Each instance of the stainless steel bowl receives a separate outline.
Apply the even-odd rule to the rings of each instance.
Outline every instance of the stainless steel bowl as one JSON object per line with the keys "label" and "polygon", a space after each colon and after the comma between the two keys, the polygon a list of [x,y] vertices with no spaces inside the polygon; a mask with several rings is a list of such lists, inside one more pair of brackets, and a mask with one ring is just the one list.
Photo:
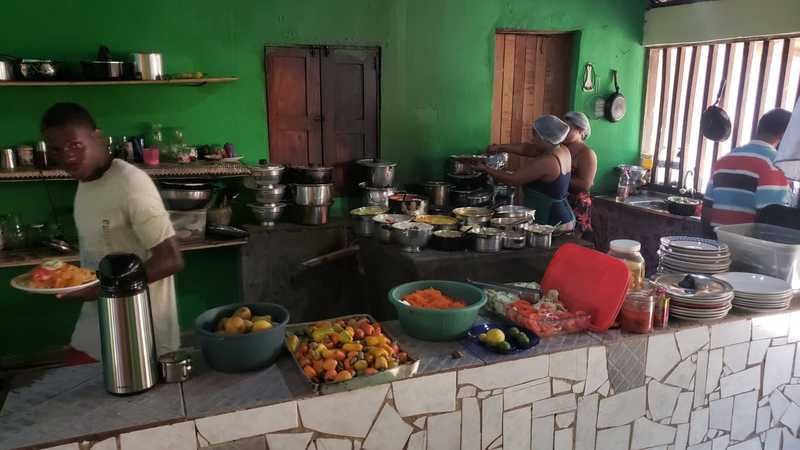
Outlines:
{"label": "stainless steel bowl", "polygon": [[369,237],[373,235],[377,224],[372,220],[374,216],[385,213],[387,209],[380,207],[373,206],[371,207],[362,207],[351,210],[350,214],[352,222],[352,227],[355,234],[364,237]]}
{"label": "stainless steel bowl", "polygon": [[392,227],[395,223],[406,222],[411,220],[413,216],[400,214],[380,214],[373,217],[372,219],[375,225],[374,232],[380,242],[387,244],[392,243]]}
{"label": "stainless steel bowl", "polygon": [[460,220],[466,225],[481,225],[489,222],[492,214],[492,211],[487,208],[477,207],[464,207],[460,208],[453,209],[453,215]]}
{"label": "stainless steel bowl", "polygon": [[253,180],[257,186],[266,186],[280,184],[281,178],[285,168],[281,165],[261,165],[257,166],[251,166],[250,170]]}
{"label": "stainless steel bowl", "polygon": [[251,210],[256,218],[260,221],[260,225],[267,227],[273,227],[282,215],[286,206],[284,203],[278,203],[269,205],[249,204],[247,205]]}
{"label": "stainless steel bowl", "polygon": [[429,181],[424,184],[425,191],[431,201],[431,206],[438,209],[442,209],[446,207],[448,203],[450,190],[453,186],[449,183],[440,181]]}
{"label": "stainless steel bowl", "polygon": [[528,208],[524,206],[512,205],[504,205],[496,208],[494,213],[495,217],[510,218],[516,218],[520,219],[524,218],[528,218],[532,221],[535,217],[535,210]]}
{"label": "stainless steel bowl", "polygon": [[372,187],[384,188],[391,187],[393,184],[395,173],[396,163],[387,162],[375,159],[365,159],[357,161],[357,164],[365,168],[367,184]]}
{"label": "stainless steel bowl", "polygon": [[331,203],[333,191],[333,184],[296,184],[291,186],[291,191],[294,203],[300,206],[323,206],[328,205]]}
{"label": "stainless steel bowl", "polygon": [[161,189],[159,192],[168,210],[187,210],[202,209],[207,206],[211,198],[212,189]]}
{"label": "stainless steel bowl", "polygon": [[491,203],[492,196],[491,192],[480,190],[471,193],[466,196],[467,206],[472,206],[476,207],[487,206]]}
{"label": "stainless steel bowl", "polygon": [[424,223],[408,222],[395,223],[392,227],[392,239],[400,245],[402,251],[412,253],[420,252],[422,248],[426,246],[432,236],[433,226]]}
{"label": "stainless steel bowl", "polygon": [[368,186],[364,181],[358,185],[362,189],[363,195],[363,203],[367,206],[378,206],[388,208],[389,206],[389,197],[396,193],[396,188],[392,187],[383,188],[379,188]]}
{"label": "stainless steel bowl", "polygon": [[285,185],[262,186],[255,189],[251,189],[254,193],[256,203],[263,204],[272,204],[279,203],[283,200],[285,192]]}

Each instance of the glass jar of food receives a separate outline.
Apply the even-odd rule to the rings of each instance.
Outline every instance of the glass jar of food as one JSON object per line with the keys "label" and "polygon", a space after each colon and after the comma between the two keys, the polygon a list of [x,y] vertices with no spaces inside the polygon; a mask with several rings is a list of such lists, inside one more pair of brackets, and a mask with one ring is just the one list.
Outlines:
{"label": "glass jar of food", "polygon": [[629,270],[631,275],[629,286],[629,290],[634,290],[642,288],[645,277],[645,261],[641,254],[641,245],[638,241],[623,239],[610,241],[610,249],[608,253],[611,256],[621,260],[625,263]]}
{"label": "glass jar of food", "polygon": [[623,303],[621,313],[621,321],[620,325],[622,330],[633,333],[640,333],[644,334],[652,332],[654,318],[655,300],[650,290],[638,290],[634,291],[629,291]]}

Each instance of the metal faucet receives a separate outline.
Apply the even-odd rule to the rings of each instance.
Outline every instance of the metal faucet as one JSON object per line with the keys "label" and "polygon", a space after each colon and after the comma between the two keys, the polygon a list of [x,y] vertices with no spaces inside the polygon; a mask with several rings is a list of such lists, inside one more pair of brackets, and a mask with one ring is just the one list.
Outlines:
{"label": "metal faucet", "polygon": [[692,186],[687,189],[686,185],[690,175],[690,173],[693,178],[695,173],[694,170],[689,169],[684,175],[683,183],[680,189],[679,188],[679,193],[682,195],[686,195],[691,196],[694,194],[694,190]]}

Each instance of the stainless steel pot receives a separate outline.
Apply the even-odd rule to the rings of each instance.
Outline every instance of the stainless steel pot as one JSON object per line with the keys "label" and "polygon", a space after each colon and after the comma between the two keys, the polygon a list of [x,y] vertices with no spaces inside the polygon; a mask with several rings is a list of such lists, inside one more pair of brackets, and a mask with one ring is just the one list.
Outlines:
{"label": "stainless steel pot", "polygon": [[438,209],[443,209],[447,207],[450,191],[452,185],[446,182],[438,181],[429,181],[424,184],[425,191],[431,201],[431,207]]}
{"label": "stainless steel pot", "polygon": [[380,242],[387,244],[392,243],[392,224],[411,221],[412,216],[399,214],[380,214],[373,217],[372,219],[375,225],[374,232]]}
{"label": "stainless steel pot", "polygon": [[521,218],[496,217],[490,220],[490,224],[492,227],[500,229],[506,231],[524,231],[523,226],[528,223],[530,219],[525,217]]}
{"label": "stainless steel pot", "polygon": [[183,382],[187,380],[192,370],[191,362],[191,358],[187,352],[177,351],[164,354],[159,357],[159,361],[161,372],[161,377],[164,382],[171,383]]}
{"label": "stainless steel pot", "polygon": [[528,243],[528,247],[543,249],[548,249],[551,247],[552,239],[552,234],[554,230],[554,227],[548,225],[534,224],[526,224],[523,228],[527,235]]}
{"label": "stainless steel pot", "polygon": [[384,188],[391,187],[393,184],[395,173],[396,163],[387,162],[375,159],[366,159],[357,161],[357,164],[365,168],[367,185],[373,187]]}
{"label": "stainless steel pot", "polygon": [[18,70],[20,77],[24,80],[37,80],[42,81],[55,79],[58,75],[59,70],[58,68],[59,64],[52,60],[26,59],[21,59],[18,64]]}
{"label": "stainless steel pot", "polygon": [[503,247],[507,249],[521,249],[526,247],[527,239],[526,233],[524,231],[506,230],[503,241]]}
{"label": "stainless steel pot", "polygon": [[[281,177],[285,169],[283,165],[261,165],[257,166],[252,166],[249,168],[252,176],[252,181],[258,186],[267,186],[279,184],[281,180]],[[244,183],[248,183],[246,179]]]}
{"label": "stainless steel pot", "polygon": [[285,192],[285,185],[276,184],[278,185],[262,186],[252,190],[255,196],[255,201],[260,204],[272,204],[282,202]]}
{"label": "stainless steel pot", "polygon": [[212,189],[169,189],[162,188],[159,192],[168,210],[178,210],[183,211],[188,210],[201,209],[208,205],[211,198]]}
{"label": "stainless steel pot", "polygon": [[300,206],[323,206],[331,204],[333,189],[333,184],[296,184],[291,186],[291,189],[294,203]]}
{"label": "stainless steel pot", "polygon": [[299,184],[328,184],[332,183],[333,175],[333,167],[313,166],[296,166],[292,168],[295,175],[295,182]]}
{"label": "stainless steel pot", "polygon": [[470,193],[466,196],[467,202],[467,206],[479,207],[483,206],[487,206],[491,203],[492,195],[489,191],[479,191],[481,190]]}
{"label": "stainless steel pot", "polygon": [[488,208],[476,207],[465,207],[461,208],[457,208],[453,210],[453,215],[460,220],[466,225],[482,225],[488,223],[491,217],[492,213]]}
{"label": "stainless steel pot", "polygon": [[508,218],[515,218],[517,219],[528,218],[532,221],[535,217],[535,210],[523,206],[513,205],[506,205],[495,208],[495,217]]}
{"label": "stainless steel pot", "polygon": [[422,248],[426,246],[430,239],[433,231],[433,226],[424,223],[408,222],[395,223],[392,227],[392,240],[396,242],[400,245],[403,252],[415,253],[420,252]]}
{"label": "stainless steel pot", "polygon": [[427,198],[418,195],[410,194],[395,194],[389,197],[389,208],[390,212],[398,214],[406,214],[414,216],[427,214],[428,208],[428,203]]}
{"label": "stainless steel pot", "polygon": [[293,205],[293,214],[295,222],[302,225],[324,225],[328,223],[330,203],[322,206],[309,206]]}
{"label": "stainless steel pot", "polygon": [[481,253],[492,253],[501,251],[503,247],[505,233],[503,231],[498,229],[485,227],[477,227],[472,229],[468,233],[472,242],[474,251]]}
{"label": "stainless steel pot", "polygon": [[358,185],[363,190],[363,203],[367,206],[378,206],[388,208],[389,206],[389,197],[395,194],[396,191],[394,187],[382,188],[370,187],[364,181]]}
{"label": "stainless steel pot", "polygon": [[14,79],[14,61],[4,59],[0,59],[0,81],[10,81]]}
{"label": "stainless steel pot", "polygon": [[286,206],[286,203],[276,203],[274,204],[268,204],[264,205],[258,204],[249,204],[247,205],[258,220],[260,225],[266,227],[274,227],[276,222],[279,220],[283,213]]}
{"label": "stainless steel pot", "polygon": [[134,71],[134,78],[142,80],[160,80],[164,78],[164,69],[162,57],[161,53],[131,53],[131,62],[133,63]]}
{"label": "stainless steel pot", "polygon": [[0,170],[8,171],[12,171],[16,169],[17,165],[17,159],[13,148],[6,148],[4,149],[0,149]]}
{"label": "stainless steel pot", "polygon": [[387,210],[384,208],[372,206],[373,207],[363,207],[354,209],[350,211],[353,230],[356,235],[364,237],[370,237],[375,233],[376,224],[373,220],[373,217],[379,214],[384,214]]}

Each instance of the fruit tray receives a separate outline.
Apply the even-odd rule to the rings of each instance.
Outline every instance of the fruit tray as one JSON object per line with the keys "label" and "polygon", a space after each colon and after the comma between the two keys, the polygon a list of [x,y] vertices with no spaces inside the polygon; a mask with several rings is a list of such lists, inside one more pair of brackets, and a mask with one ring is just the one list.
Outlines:
{"label": "fruit tray", "polygon": [[[362,388],[384,384],[414,376],[419,371],[419,361],[414,359],[409,355],[406,361],[394,367],[385,369],[373,374],[359,374],[344,381],[324,381],[320,375],[318,380],[312,380],[305,372],[296,355],[289,347],[289,338],[293,335],[299,338],[298,346],[314,342],[311,338],[306,335],[306,330],[311,326],[325,322],[334,323],[338,321],[347,322],[351,320],[359,321],[365,319],[372,325],[380,323],[368,314],[357,314],[310,322],[292,324],[286,327],[287,349],[292,355],[292,359],[306,382],[311,385],[315,393],[322,394],[328,394],[349,391]],[[393,344],[397,345],[397,340],[386,331],[382,329],[382,335],[389,339]]]}

